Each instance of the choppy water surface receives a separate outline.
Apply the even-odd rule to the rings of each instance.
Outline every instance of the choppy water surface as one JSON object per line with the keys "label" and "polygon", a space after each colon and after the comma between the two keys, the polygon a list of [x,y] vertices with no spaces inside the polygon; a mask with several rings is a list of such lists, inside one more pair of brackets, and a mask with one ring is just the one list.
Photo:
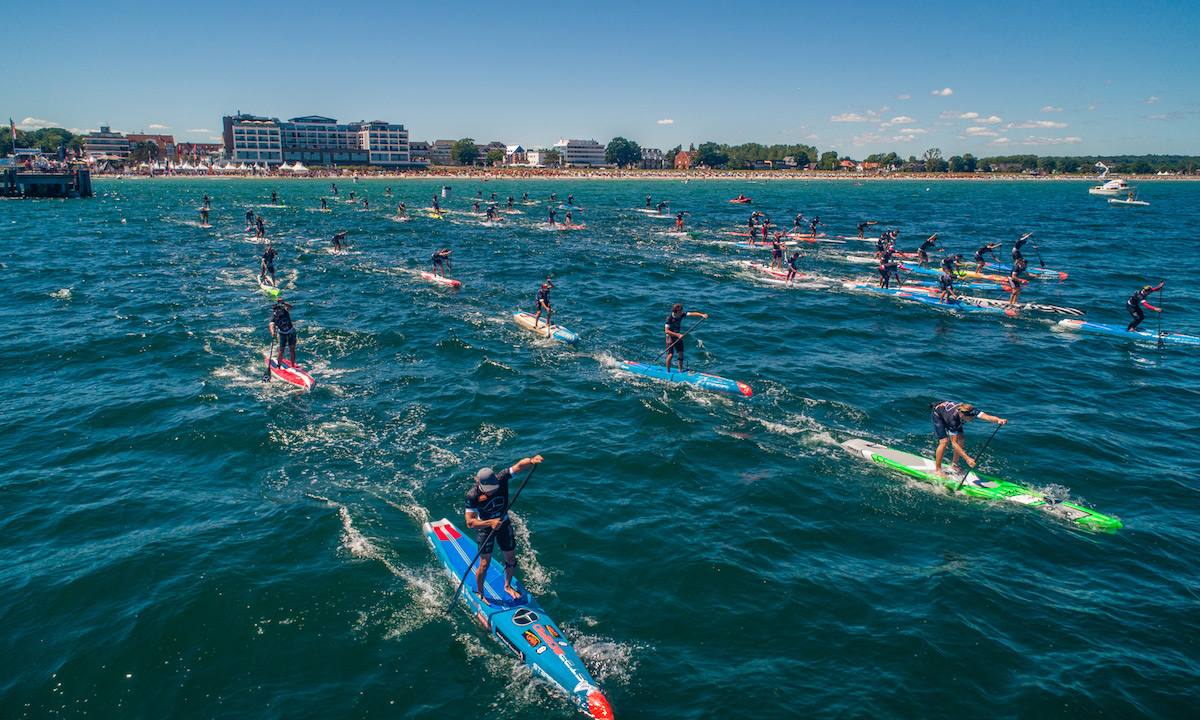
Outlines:
{"label": "choppy water surface", "polygon": [[[1190,717],[1197,707],[1200,582],[1197,578],[1197,352],[1057,330],[1052,316],[963,317],[841,288],[872,269],[837,259],[866,245],[804,246],[806,270],[829,289],[765,285],[737,261],[770,254],[719,244],[755,208],[789,225],[796,212],[819,215],[830,235],[852,235],[859,219],[899,227],[904,250],[937,230],[948,247],[969,254],[987,238],[1010,241],[1033,229],[1045,264],[1071,273],[1066,282],[1037,283],[1021,298],[1083,308],[1095,322],[1125,323],[1124,300],[1141,284],[1167,279],[1162,329],[1200,335],[1194,235],[1200,224],[1200,185],[1158,182],[1142,188],[1150,208],[1111,208],[1081,183],[941,182],[455,181],[446,221],[421,212],[444,181],[339,181],[372,207],[331,201],[332,213],[315,212],[328,181],[99,181],[94,200],[0,201],[3,325],[0,617],[7,650],[0,659],[0,716],[127,718],[571,718],[577,714],[460,613],[442,613],[452,591],[420,533],[427,518],[462,519],[461,498],[475,470],[541,451],[547,459],[516,506],[521,576],[570,635],[620,717]],[[927,404],[962,399],[1011,420],[987,449],[987,472],[1035,487],[1070,486],[1073,499],[1123,520],[1121,533],[1093,534],[1029,509],[956,498],[846,455],[836,444],[855,435],[914,452],[931,451]],[[261,381],[269,303],[254,281],[262,246],[243,231],[247,207],[264,217],[300,336],[298,359],[318,378],[309,394]],[[616,370],[616,359],[650,360],[662,347],[662,321],[674,301],[712,316],[688,339],[691,367],[748,382],[756,393],[746,401],[632,377]],[[555,319],[583,336],[578,348],[536,338],[511,322],[546,276],[555,279]],[[477,190],[540,200],[491,229],[467,212]],[[574,194],[581,231],[542,231],[549,193]],[[664,233],[673,223],[635,211],[649,194],[691,214],[685,239]],[[430,252],[452,247],[457,293],[419,278]],[[213,196],[212,229],[197,226],[202,194]],[[328,237],[348,229],[349,253],[330,254]],[[391,217],[401,199],[415,217],[404,224]],[[977,449],[991,427],[974,425],[968,438]],[[755,198],[751,209],[726,202],[740,192]]]}

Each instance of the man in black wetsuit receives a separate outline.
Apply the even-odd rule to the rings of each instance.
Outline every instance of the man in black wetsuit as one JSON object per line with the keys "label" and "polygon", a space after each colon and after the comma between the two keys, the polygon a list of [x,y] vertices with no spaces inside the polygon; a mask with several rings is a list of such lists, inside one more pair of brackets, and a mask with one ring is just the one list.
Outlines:
{"label": "man in black wetsuit", "polygon": [[969,404],[945,401],[931,404],[931,418],[938,444],[935,456],[935,474],[943,475],[941,467],[948,440],[952,443],[953,453],[951,465],[956,474],[961,472],[958,466],[958,458],[963,458],[972,469],[976,463],[966,452],[964,446],[965,431],[963,423],[973,421],[976,417],[1005,426],[1007,420],[986,414]]}
{"label": "man in black wetsuit", "polygon": [[878,223],[878,221],[862,221],[857,223],[858,239],[865,239],[865,231],[868,226],[874,225]]}
{"label": "man in black wetsuit", "polygon": [[210,204],[211,200],[210,198],[207,194],[203,194],[203,206],[206,208],[210,208]]}
{"label": "man in black wetsuit", "polygon": [[880,259],[880,265],[878,270],[880,274],[880,283],[879,287],[885,289],[890,288],[890,278],[894,276],[897,283],[901,283],[898,273],[898,264],[892,260],[893,251],[889,248],[884,250],[884,252]]}
{"label": "man in black wetsuit", "polygon": [[[285,347],[289,349],[289,360],[292,366],[295,366],[296,331],[290,316],[291,304],[279,299],[272,308],[269,326],[273,339],[277,334],[280,342],[276,356],[276,364],[282,366],[283,355]],[[268,382],[270,378],[270,371],[269,367],[263,379]]]}
{"label": "man in black wetsuit", "polygon": [[570,207],[574,205],[573,196],[574,198],[573,194],[569,194],[567,200],[565,204]]}
{"label": "man in black wetsuit", "polygon": [[544,461],[541,455],[533,455],[497,472],[490,468],[483,468],[478,471],[471,488],[466,492],[464,516],[467,529],[476,531],[476,541],[480,549],[479,564],[476,570],[476,593],[484,604],[491,604],[484,594],[484,584],[491,559],[494,544],[499,544],[504,557],[505,590],[512,598],[519,598],[520,594],[511,585],[516,565],[516,539],[508,513],[511,502],[509,495],[509,480],[515,475]]}
{"label": "man in black wetsuit", "polygon": [[772,244],[772,261],[770,267],[773,269],[777,267],[781,269],[783,264],[784,250],[782,238],[782,233],[776,231]]}
{"label": "man in black wetsuit", "polygon": [[554,227],[556,223],[556,210],[550,207],[549,212],[549,221],[548,223],[550,227]]}
{"label": "man in black wetsuit", "polygon": [[1022,252],[1021,254],[1020,249],[1024,244],[1029,244],[1029,239],[1033,234],[1032,232],[1026,234],[1016,241],[1011,251],[1013,261],[1015,262],[1023,257]]}
{"label": "man in black wetsuit", "polygon": [[249,229],[254,226],[254,221],[255,215],[252,209],[248,209],[245,214],[246,223]]}
{"label": "man in black wetsuit", "polygon": [[273,287],[276,286],[275,271],[274,262],[278,252],[268,243],[268,247],[262,256],[259,279],[260,283],[264,281],[269,273],[270,276],[270,282]]}
{"label": "man in black wetsuit", "polygon": [[1014,261],[1009,278],[1009,282],[1011,289],[1010,299],[1008,305],[1009,308],[1014,307],[1020,295],[1023,283],[1027,282],[1020,277],[1026,270],[1029,262],[1023,257],[1018,256]]}
{"label": "man in black wetsuit", "polygon": [[697,316],[707,320],[707,314],[696,312],[684,312],[683,305],[678,303],[673,306],[671,314],[666,317],[665,327],[667,348],[666,353],[666,369],[670,371],[672,357],[677,353],[679,372],[684,372],[683,364],[684,358],[684,347],[681,341],[683,336],[680,330],[683,317]]}
{"label": "man in black wetsuit", "polygon": [[1160,282],[1158,286],[1153,286],[1147,285],[1134,293],[1127,302],[1127,309],[1134,318],[1127,327],[1127,331],[1133,331],[1144,319],[1144,314],[1142,311],[1142,306],[1160,313],[1163,311],[1153,306],[1146,302],[1146,298],[1150,293],[1162,290],[1164,282]]}
{"label": "man in black wetsuit", "polygon": [[201,226],[209,226],[209,215],[210,211],[207,206],[200,210],[201,218]]}
{"label": "man in black wetsuit", "polygon": [[963,260],[963,255],[960,253],[953,255],[948,255],[941,260],[941,269],[944,273],[948,273],[954,276],[957,276],[958,266]]}
{"label": "man in black wetsuit", "polygon": [[654,206],[659,214],[663,214],[669,203],[668,201],[661,201]]}
{"label": "man in black wetsuit", "polygon": [[264,222],[261,216],[256,216],[255,219],[256,239],[260,239],[265,238],[265,227]]}
{"label": "man in black wetsuit", "polygon": [[544,309],[547,316],[546,325],[548,331],[551,323],[550,319],[552,310],[551,309],[549,295],[554,286],[551,280],[547,279],[541,286],[537,293],[536,298],[535,328],[537,328],[540,315]]}
{"label": "man in black wetsuit", "polygon": [[341,231],[332,236],[333,251],[339,253],[343,251],[344,249],[342,242],[345,238],[348,232],[349,231]]}
{"label": "man in black wetsuit", "polygon": [[647,195],[645,199],[646,201],[645,205],[645,209],[651,209],[652,205],[651,200],[651,196]]}
{"label": "man in black wetsuit", "polygon": [[929,260],[928,255],[928,250],[938,244],[938,235],[936,232],[920,245],[918,249],[918,267],[927,269]]}
{"label": "man in black wetsuit", "polygon": [[820,222],[818,216],[814,216],[812,220],[809,223],[810,236],[816,239],[817,235],[817,225],[824,226],[826,225],[822,222]]}
{"label": "man in black wetsuit", "polygon": [[786,283],[791,284],[798,273],[798,261],[801,256],[798,251],[794,251],[789,257],[787,261],[787,272]]}
{"label": "man in black wetsuit", "polygon": [[327,202],[326,198],[322,197],[321,199],[320,197],[320,209],[323,210],[328,210]]}
{"label": "man in black wetsuit", "polygon": [[999,260],[993,252],[1002,246],[1002,243],[996,242],[989,242],[975,251],[973,259],[976,264],[975,273],[981,273],[986,262],[984,255],[985,253],[990,254],[992,259],[999,264]]}
{"label": "man in black wetsuit", "polygon": [[441,210],[438,201],[437,195],[434,195],[432,199],[432,209],[434,213],[441,214]]}
{"label": "man in black wetsuit", "polygon": [[273,205],[277,204],[277,200],[278,200],[276,191],[272,191],[271,194],[271,204]]}
{"label": "man in black wetsuit", "polygon": [[944,272],[938,277],[939,295],[940,302],[949,303],[952,297],[957,301],[957,296],[953,289],[953,285],[956,278],[951,272]]}

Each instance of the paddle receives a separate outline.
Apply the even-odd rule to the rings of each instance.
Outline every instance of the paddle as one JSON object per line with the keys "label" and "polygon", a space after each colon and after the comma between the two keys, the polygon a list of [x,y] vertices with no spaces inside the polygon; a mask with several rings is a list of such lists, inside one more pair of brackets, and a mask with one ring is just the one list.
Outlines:
{"label": "paddle", "polygon": [[[496,531],[503,523],[491,529],[484,541],[479,545],[479,549],[475,556],[469,564],[450,602],[445,611],[448,614],[453,608],[457,601],[457,599],[463,588],[467,577],[471,574],[471,569],[482,553],[482,549],[486,546]],[[524,479],[518,490],[509,503],[506,512],[510,512],[513,506],[519,497],[523,489],[537,468],[537,464],[534,464]]]}
{"label": "paddle", "polygon": [[1158,325],[1157,344],[1160,349],[1164,346],[1163,335],[1161,328],[1161,321],[1163,308],[1165,307],[1165,302],[1162,298],[1166,295],[1162,289],[1165,285],[1165,281],[1160,281],[1160,308],[1158,313]]}
{"label": "paddle", "polygon": [[[1002,425],[997,424],[996,428],[988,439],[983,447],[977,455],[975,465],[978,466],[980,461],[992,439],[993,439]],[[965,482],[966,477],[971,473],[970,469],[968,472],[964,474],[959,486],[956,490],[961,490]]]}
{"label": "paddle", "polygon": [[702,322],[708,318],[702,318],[678,338],[669,346],[661,352],[649,363],[652,365],[677,343],[680,341],[693,330]]}
{"label": "paddle", "polygon": [[271,339],[269,343],[267,351],[267,367],[261,382],[269,382],[271,375],[271,358],[274,350],[276,334],[273,329]]}

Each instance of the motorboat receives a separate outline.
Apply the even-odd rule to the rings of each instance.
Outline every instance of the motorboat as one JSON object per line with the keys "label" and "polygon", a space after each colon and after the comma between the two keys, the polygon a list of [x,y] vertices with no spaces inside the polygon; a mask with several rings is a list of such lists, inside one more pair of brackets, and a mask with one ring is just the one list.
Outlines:
{"label": "motorboat", "polygon": [[[1089,194],[1107,196],[1112,197],[1125,196],[1129,195],[1135,188],[1135,186],[1130,186],[1124,178],[1115,178],[1100,185],[1094,186],[1088,189]],[[1101,162],[1097,162],[1096,166],[1102,168],[1103,172],[1098,177],[1099,180],[1104,180],[1110,169]]]}

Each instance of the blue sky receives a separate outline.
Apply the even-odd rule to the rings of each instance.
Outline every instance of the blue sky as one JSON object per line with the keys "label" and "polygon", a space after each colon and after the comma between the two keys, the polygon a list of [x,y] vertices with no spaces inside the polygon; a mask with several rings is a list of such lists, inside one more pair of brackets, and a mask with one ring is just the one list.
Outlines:
{"label": "blue sky", "polygon": [[28,130],[46,123],[85,131],[106,124],[121,132],[173,133],[178,140],[215,141],[222,116],[240,111],[283,118],[317,113],[344,121],[381,119],[406,125],[413,140],[472,138],[540,146],[564,137],[607,140],[619,135],[661,149],[701,142],[803,143],[860,159],[876,151],[918,156],[932,146],[953,154],[1200,154],[1200,4],[1193,2],[1019,2],[993,3],[806,2],[408,3],[253,2],[153,3],[113,0],[104,3],[67,1],[50,11],[35,3],[21,3],[5,10],[6,37],[6,57],[21,60],[0,76],[0,109]]}

